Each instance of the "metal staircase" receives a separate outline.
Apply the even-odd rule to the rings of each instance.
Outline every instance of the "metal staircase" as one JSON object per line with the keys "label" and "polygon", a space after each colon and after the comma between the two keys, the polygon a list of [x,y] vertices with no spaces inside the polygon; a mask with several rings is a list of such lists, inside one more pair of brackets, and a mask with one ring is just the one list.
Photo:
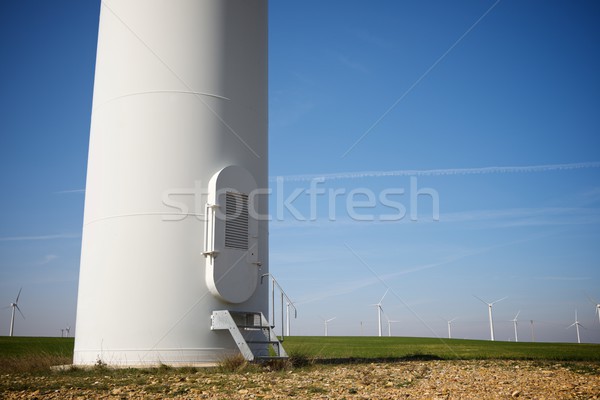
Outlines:
{"label": "metal staircase", "polygon": [[225,310],[212,311],[211,320],[211,330],[228,330],[231,334],[239,349],[246,360],[251,361],[259,361],[277,359],[287,359],[288,355],[266,319],[261,312],[245,312]]}

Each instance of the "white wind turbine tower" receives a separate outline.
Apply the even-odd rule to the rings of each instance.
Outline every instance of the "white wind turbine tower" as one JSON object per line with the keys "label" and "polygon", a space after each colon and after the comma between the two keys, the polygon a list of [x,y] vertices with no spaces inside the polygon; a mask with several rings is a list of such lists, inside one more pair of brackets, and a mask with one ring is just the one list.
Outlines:
{"label": "white wind turbine tower", "polygon": [[518,334],[517,329],[518,321],[517,319],[520,313],[520,309],[514,318],[514,319],[510,321],[513,322],[514,326],[515,338],[515,342],[518,342]]}
{"label": "white wind turbine tower", "polygon": [[582,327],[584,326],[580,324],[578,320],[577,310],[575,310],[575,322],[567,327],[567,329],[573,326],[577,327],[576,328],[577,336],[577,343],[579,344],[581,343],[580,338],[580,333],[579,329],[580,325]]}
{"label": "white wind turbine tower", "polygon": [[456,320],[458,318],[456,317],[454,318],[445,322],[447,322],[448,330],[448,338],[451,339],[452,337],[451,330],[451,326],[452,322]]}
{"label": "white wind turbine tower", "polygon": [[325,336],[328,336],[328,323],[336,319],[338,317],[334,317],[326,320],[322,318],[324,323]]}
{"label": "white wind turbine tower", "polygon": [[16,310],[20,313],[24,320],[25,318],[22,312],[18,306],[19,297],[22,290],[22,287],[19,291],[17,296],[14,302],[11,303],[9,307],[12,307],[12,312],[10,326],[9,336],[13,337],[14,328],[15,310]]}
{"label": "white wind turbine tower", "polygon": [[490,303],[488,303],[480,298],[476,296],[473,297],[475,297],[482,302],[488,306],[489,321],[490,327],[491,341],[495,341],[494,334],[492,311],[493,304],[494,304],[503,300],[507,298],[507,297],[502,298],[497,300]]}
{"label": "white wind turbine tower", "polygon": [[383,311],[382,306],[382,302],[389,290],[388,288],[384,294],[383,296],[378,303],[372,305],[377,307],[378,317],[378,336],[381,337],[382,335],[382,325],[381,316]]}

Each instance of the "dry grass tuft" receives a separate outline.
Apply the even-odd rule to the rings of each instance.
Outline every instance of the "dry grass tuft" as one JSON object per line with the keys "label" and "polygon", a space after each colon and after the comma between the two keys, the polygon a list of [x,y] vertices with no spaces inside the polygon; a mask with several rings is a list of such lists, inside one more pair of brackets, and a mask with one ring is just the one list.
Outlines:
{"label": "dry grass tuft", "polygon": [[221,372],[238,372],[243,371],[248,369],[252,365],[240,354],[234,354],[236,355],[231,355],[223,357],[216,368]]}
{"label": "dry grass tuft", "polygon": [[301,347],[293,349],[289,354],[288,362],[291,368],[303,368],[311,366],[315,364],[317,360],[315,356],[310,356],[308,351]]}

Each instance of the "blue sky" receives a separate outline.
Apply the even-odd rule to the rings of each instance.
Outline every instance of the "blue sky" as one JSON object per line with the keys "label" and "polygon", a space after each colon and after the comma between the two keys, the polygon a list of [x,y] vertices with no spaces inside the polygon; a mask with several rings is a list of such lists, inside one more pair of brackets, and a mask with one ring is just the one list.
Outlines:
{"label": "blue sky", "polygon": [[[519,309],[519,340],[531,340],[530,320],[534,320],[536,341],[575,341],[575,329],[568,329],[578,309],[584,342],[600,342],[600,325],[588,296],[600,300],[600,76],[599,4],[592,1],[382,1],[375,3],[363,1],[297,2],[270,1],[269,95],[271,203],[270,268],[297,306],[299,315],[292,323],[293,334],[322,335],[324,318],[338,317],[329,324],[329,335],[375,335],[377,331],[375,304],[389,288],[382,307],[392,321],[392,334],[410,336],[446,336],[446,319],[457,318],[452,325],[454,337],[488,339],[487,308],[472,295],[491,301],[508,296],[493,307],[497,340],[514,339],[512,320]],[[99,5],[98,1],[19,1],[0,4],[0,77],[0,183],[0,302],[8,306],[23,286],[19,304],[27,319],[16,320],[16,335],[60,335],[60,329],[74,323]],[[10,309],[0,310],[0,334],[7,335]],[[439,221],[435,221],[433,196],[439,199]],[[322,192],[311,204],[310,185]]]}

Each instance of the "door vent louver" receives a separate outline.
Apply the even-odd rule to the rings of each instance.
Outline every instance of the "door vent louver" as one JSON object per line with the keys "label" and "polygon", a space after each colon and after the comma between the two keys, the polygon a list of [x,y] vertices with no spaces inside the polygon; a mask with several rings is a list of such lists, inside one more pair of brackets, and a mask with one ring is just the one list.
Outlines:
{"label": "door vent louver", "polygon": [[244,250],[248,250],[249,223],[248,206],[248,195],[234,192],[227,192],[225,196],[226,203],[225,206],[225,247]]}

